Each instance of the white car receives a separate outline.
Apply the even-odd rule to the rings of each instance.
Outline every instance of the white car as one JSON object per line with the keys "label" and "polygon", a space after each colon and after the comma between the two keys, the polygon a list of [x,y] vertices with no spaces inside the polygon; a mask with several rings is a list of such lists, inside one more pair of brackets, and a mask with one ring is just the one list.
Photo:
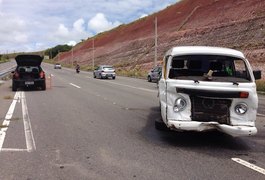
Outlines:
{"label": "white car", "polygon": [[56,63],[54,66],[54,69],[62,69],[62,67],[60,63]]}
{"label": "white car", "polygon": [[245,136],[257,134],[257,130],[255,123],[258,105],[258,96],[257,98],[255,79],[261,79],[261,71],[252,71],[250,64],[243,54],[236,50],[225,48],[197,46],[183,46],[171,48],[165,55],[163,62],[162,76],[159,82],[159,101],[161,108],[161,113],[162,119],[155,122],[156,128],[161,130],[167,128],[178,131],[206,131],[215,129],[232,136]]}
{"label": "white car", "polygon": [[106,79],[110,78],[115,79],[116,77],[116,75],[114,67],[109,65],[101,65],[99,66],[94,70],[93,75],[94,78]]}

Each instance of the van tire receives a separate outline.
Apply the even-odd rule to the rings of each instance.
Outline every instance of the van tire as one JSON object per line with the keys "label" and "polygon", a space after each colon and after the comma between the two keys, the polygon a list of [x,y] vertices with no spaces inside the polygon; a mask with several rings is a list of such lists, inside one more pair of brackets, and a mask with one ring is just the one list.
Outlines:
{"label": "van tire", "polygon": [[162,120],[155,120],[155,128],[160,131],[168,131],[169,129]]}

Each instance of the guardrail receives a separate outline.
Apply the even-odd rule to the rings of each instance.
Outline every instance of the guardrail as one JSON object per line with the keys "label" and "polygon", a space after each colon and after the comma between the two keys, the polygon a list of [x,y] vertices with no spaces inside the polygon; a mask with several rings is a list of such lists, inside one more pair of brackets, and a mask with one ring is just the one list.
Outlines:
{"label": "guardrail", "polygon": [[0,79],[2,79],[8,75],[13,71],[15,70],[16,66],[14,66],[6,70],[0,71]]}

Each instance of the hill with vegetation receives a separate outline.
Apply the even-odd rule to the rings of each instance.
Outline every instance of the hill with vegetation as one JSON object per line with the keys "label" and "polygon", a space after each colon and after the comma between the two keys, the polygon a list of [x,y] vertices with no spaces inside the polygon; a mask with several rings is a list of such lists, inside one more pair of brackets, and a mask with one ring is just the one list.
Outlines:
{"label": "hill with vegetation", "polygon": [[[119,71],[132,70],[147,71],[154,65],[155,39],[155,34],[154,21],[157,16],[158,38],[158,60],[161,61],[165,52],[170,48],[174,46],[189,45],[196,45],[217,46],[233,48],[244,52],[251,63],[254,69],[265,69],[265,0],[183,0],[173,5],[172,5],[161,11],[143,18],[137,20],[129,24],[123,25],[106,32],[101,33],[78,44],[69,51],[62,53],[56,57],[56,61],[59,61],[64,64],[73,64],[74,61],[90,69],[92,66],[92,60],[94,56],[95,65],[104,64],[114,65]],[[93,40],[95,49],[93,54]]]}

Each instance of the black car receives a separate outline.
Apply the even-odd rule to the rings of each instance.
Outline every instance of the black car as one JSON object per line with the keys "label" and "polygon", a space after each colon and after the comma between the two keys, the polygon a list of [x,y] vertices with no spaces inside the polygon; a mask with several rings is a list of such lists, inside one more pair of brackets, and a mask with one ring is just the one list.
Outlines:
{"label": "black car", "polygon": [[12,91],[16,91],[18,88],[31,87],[38,87],[42,89],[42,90],[46,90],[45,73],[41,67],[41,63],[43,59],[43,57],[38,55],[28,55],[24,54],[22,55],[18,55],[15,57],[16,63],[17,61],[17,66],[14,72],[13,71],[12,84]]}

